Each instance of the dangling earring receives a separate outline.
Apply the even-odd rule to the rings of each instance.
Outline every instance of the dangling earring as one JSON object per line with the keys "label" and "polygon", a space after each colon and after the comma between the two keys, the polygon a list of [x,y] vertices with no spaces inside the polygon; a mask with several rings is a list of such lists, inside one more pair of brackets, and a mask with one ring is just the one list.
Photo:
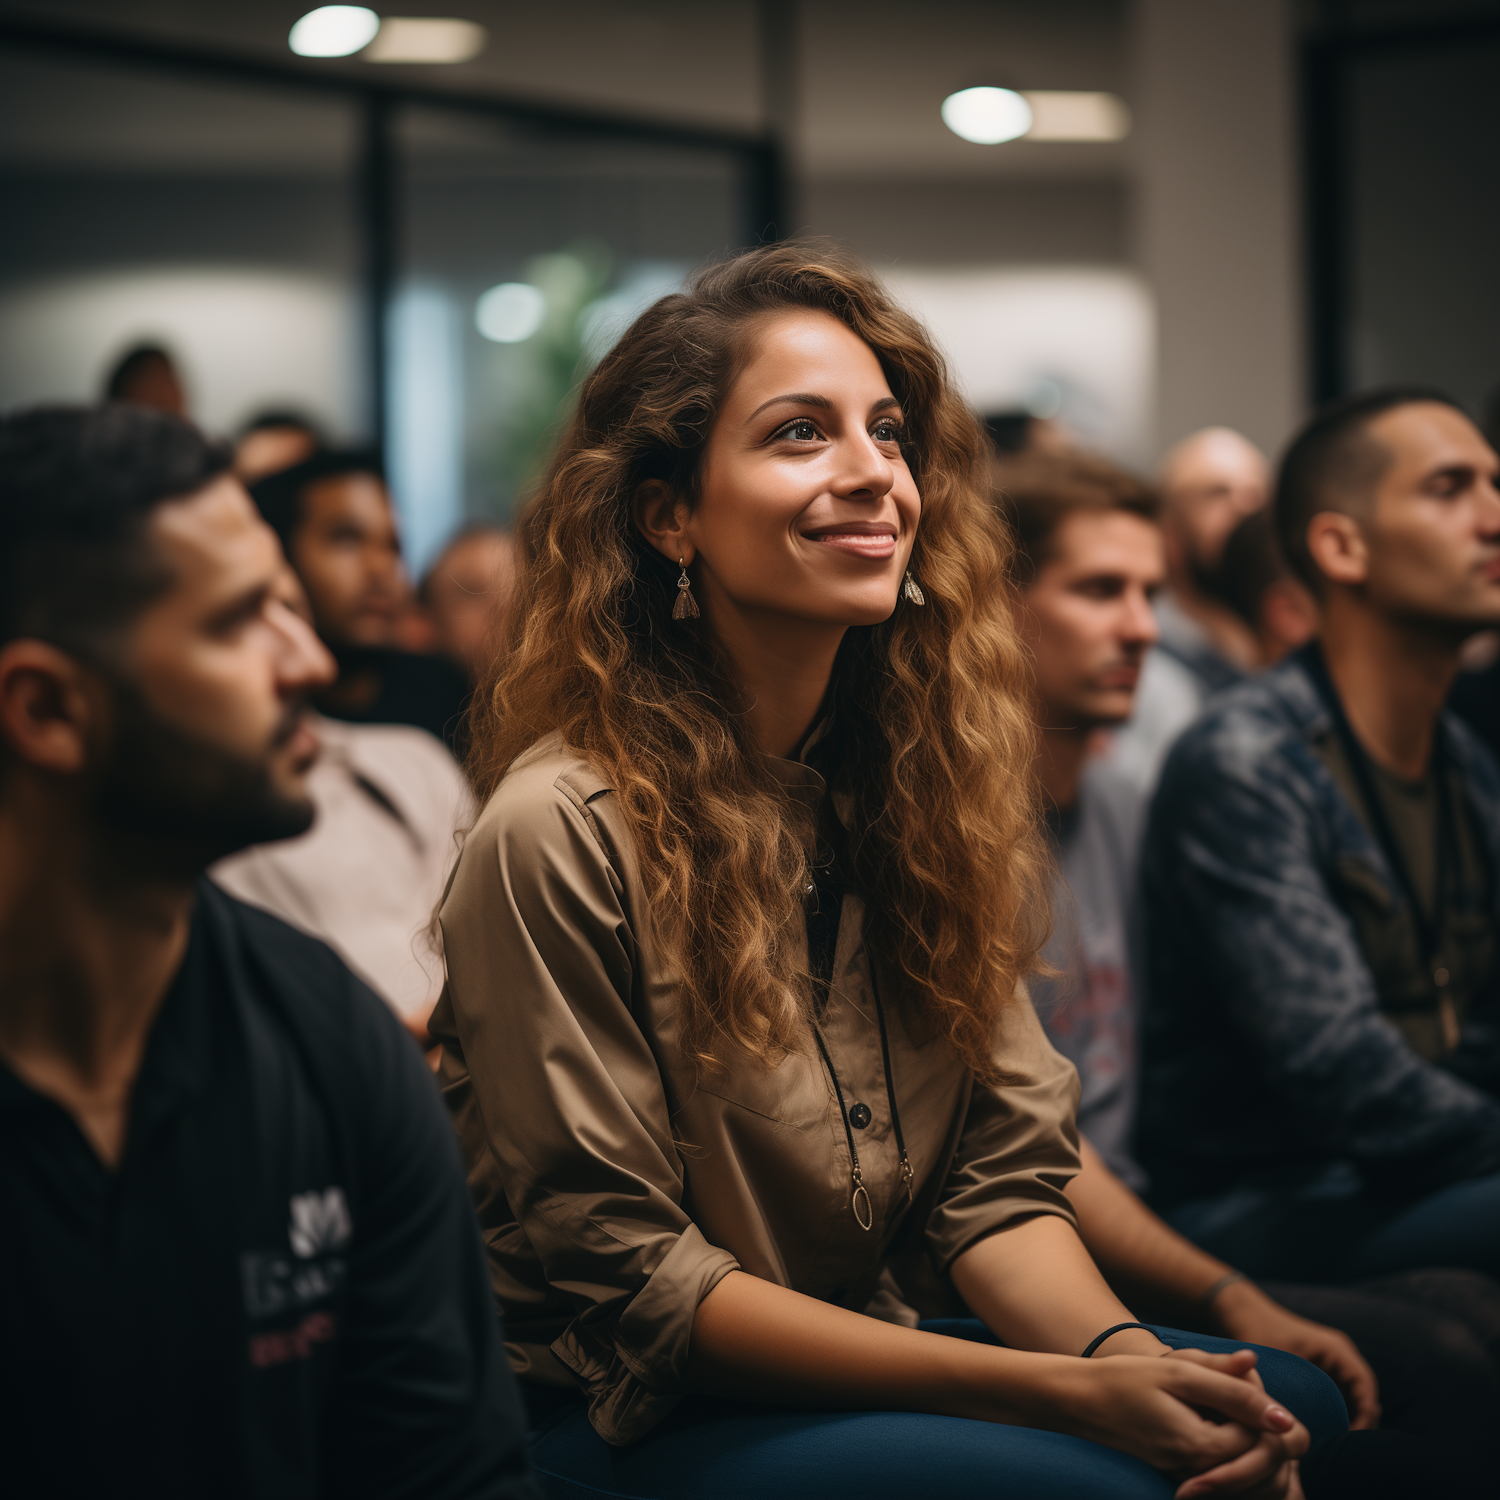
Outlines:
{"label": "dangling earring", "polygon": [[925,598],[921,589],[908,569],[905,574],[905,578],[902,590],[904,597],[913,604],[919,606],[925,605]]}
{"label": "dangling earring", "polygon": [[691,590],[691,583],[687,573],[683,559],[679,556],[680,576],[676,584],[679,591],[672,610],[672,619],[681,620],[700,617],[700,610]]}

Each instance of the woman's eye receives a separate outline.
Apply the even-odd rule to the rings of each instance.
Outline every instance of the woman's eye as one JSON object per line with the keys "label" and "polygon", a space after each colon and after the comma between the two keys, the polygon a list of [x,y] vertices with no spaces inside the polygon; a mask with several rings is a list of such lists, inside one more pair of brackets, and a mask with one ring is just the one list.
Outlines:
{"label": "woman's eye", "polygon": [[796,421],[783,429],[780,436],[802,442],[817,441],[819,434],[814,424],[809,421]]}
{"label": "woman's eye", "polygon": [[892,422],[880,422],[873,428],[873,435],[877,441],[897,443],[901,440],[902,433],[899,425]]}

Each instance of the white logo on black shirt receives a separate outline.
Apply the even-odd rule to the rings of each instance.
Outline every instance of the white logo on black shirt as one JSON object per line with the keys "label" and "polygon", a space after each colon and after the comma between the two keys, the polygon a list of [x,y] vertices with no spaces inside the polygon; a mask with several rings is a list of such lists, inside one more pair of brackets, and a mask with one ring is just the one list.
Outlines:
{"label": "white logo on black shirt", "polygon": [[293,1196],[290,1201],[291,1220],[288,1233],[292,1250],[299,1257],[309,1259],[322,1253],[342,1250],[352,1235],[352,1225],[342,1188],[334,1186],[321,1193],[315,1191]]}
{"label": "white logo on black shirt", "polygon": [[321,1191],[311,1191],[291,1196],[289,1203],[290,1219],[287,1232],[292,1256],[283,1251],[247,1252],[240,1256],[242,1285],[247,1313],[254,1319],[277,1317],[306,1308],[334,1294],[345,1277],[346,1263],[340,1254],[352,1237],[352,1220],[342,1188],[333,1186]]}

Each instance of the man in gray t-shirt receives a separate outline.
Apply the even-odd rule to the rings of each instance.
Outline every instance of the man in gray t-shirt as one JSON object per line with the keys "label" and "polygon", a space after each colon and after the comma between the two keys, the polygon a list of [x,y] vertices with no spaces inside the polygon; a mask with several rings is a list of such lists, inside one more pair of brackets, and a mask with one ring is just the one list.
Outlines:
{"label": "man in gray t-shirt", "polygon": [[1052,1042],[1078,1068],[1081,1084],[1079,1126],[1116,1175],[1140,1192],[1146,1177],[1131,1155],[1130,1137],[1135,1113],[1138,1067],[1136,1021],[1139,920],[1136,905],[1138,863],[1142,822],[1142,798],[1135,787],[1106,763],[1092,759],[1083,770],[1072,804],[1048,810],[1060,870],[1054,897],[1055,928],[1043,957],[1059,974],[1032,981],[1033,997]]}
{"label": "man in gray t-shirt", "polygon": [[1138,1081],[1137,1020],[1141,992],[1137,910],[1144,797],[1130,776],[1101,753],[1102,730],[1128,716],[1141,667],[1158,635],[1151,601],[1164,575],[1162,546],[1149,491],[1099,460],[1069,457],[1008,474],[998,504],[1018,542],[1019,621],[1035,661],[1039,734],[1038,772],[1056,845],[1058,872],[1055,931],[1044,955],[1052,972],[1032,978],[1033,997],[1053,1042],[1079,1069],[1083,1169],[1068,1188],[1087,1248],[1136,1313],[1297,1352],[1326,1368],[1344,1388],[1356,1426],[1372,1425],[1379,1411],[1375,1378],[1348,1334],[1368,1343],[1385,1400],[1387,1424],[1411,1431],[1441,1431],[1458,1448],[1488,1424],[1440,1410],[1456,1370],[1479,1368],[1478,1405],[1489,1413],[1495,1374],[1469,1328],[1435,1310],[1450,1293],[1467,1296],[1471,1287],[1451,1284],[1454,1273],[1424,1272],[1421,1285],[1353,1289],[1276,1286],[1273,1296],[1173,1231],[1135,1195],[1146,1180],[1131,1151]]}

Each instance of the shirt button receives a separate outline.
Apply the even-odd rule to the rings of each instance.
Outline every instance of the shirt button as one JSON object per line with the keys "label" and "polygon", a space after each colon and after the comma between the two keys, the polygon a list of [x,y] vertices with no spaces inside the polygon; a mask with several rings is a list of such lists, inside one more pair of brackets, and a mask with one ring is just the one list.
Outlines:
{"label": "shirt button", "polygon": [[866,1129],[871,1122],[872,1112],[866,1104],[857,1102],[849,1109],[849,1121],[852,1127],[859,1130]]}

